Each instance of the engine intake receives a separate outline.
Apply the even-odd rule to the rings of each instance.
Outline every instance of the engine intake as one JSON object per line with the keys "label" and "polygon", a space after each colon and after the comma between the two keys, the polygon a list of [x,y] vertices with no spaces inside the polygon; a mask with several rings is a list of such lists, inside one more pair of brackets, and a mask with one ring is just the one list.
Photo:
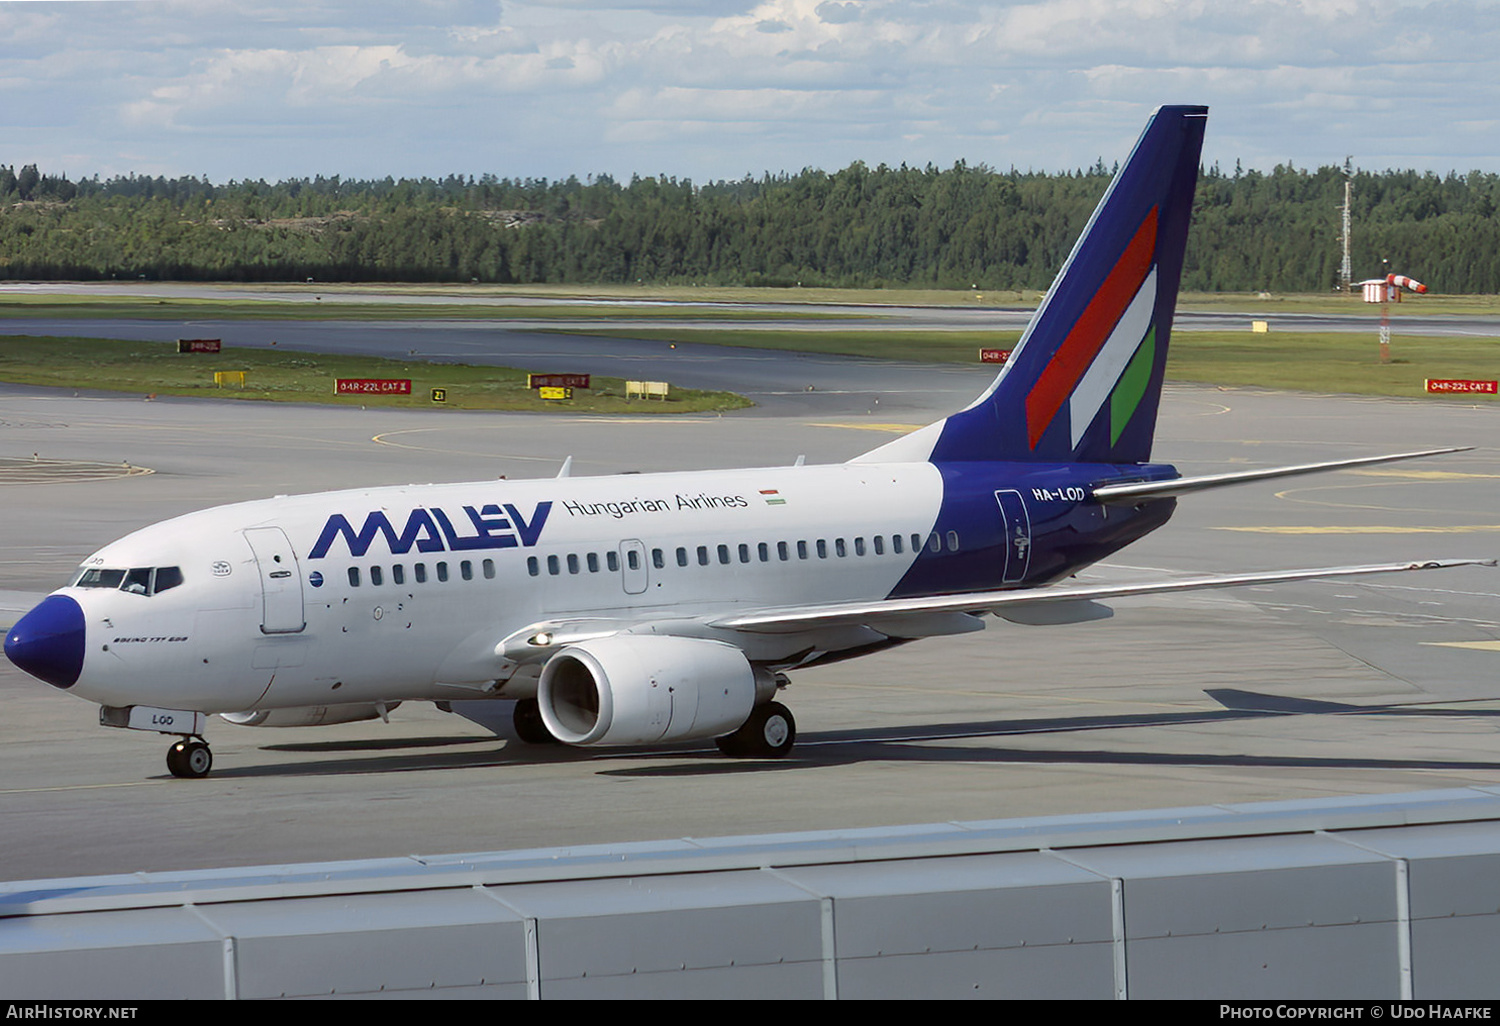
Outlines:
{"label": "engine intake", "polygon": [[572,745],[626,745],[716,737],[731,732],[746,721],[756,700],[756,675],[742,651],[732,645],[712,640],[671,637],[620,635],[580,642],[562,649],[545,663],[538,684],[538,705],[547,728],[557,739]]}

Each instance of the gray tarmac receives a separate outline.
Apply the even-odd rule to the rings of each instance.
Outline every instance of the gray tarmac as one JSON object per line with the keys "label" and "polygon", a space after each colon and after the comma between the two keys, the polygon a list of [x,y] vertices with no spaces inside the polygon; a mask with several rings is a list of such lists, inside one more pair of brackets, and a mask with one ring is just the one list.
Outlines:
{"label": "gray tarmac", "polygon": [[[98,727],[96,710],[0,663],[0,879],[21,879],[1048,815],[1408,791],[1500,781],[1500,569],[1463,570],[1121,601],[1112,620],[1054,628],[1007,625],[796,674],[785,699],[799,717],[800,743],[789,760],[772,764],[728,761],[704,744],[652,751],[536,750],[428,705],[402,705],[390,721],[288,731],[209,724],[217,768],[206,781],[177,781],[165,773],[167,737]],[[759,354],[761,407],[720,417],[612,418],[341,409],[104,396],[0,386],[0,609],[58,585],[89,551],[135,528],[195,508],[267,495],[371,484],[553,475],[569,454],[576,474],[840,461],[965,404],[989,377],[982,372],[820,357],[812,361]],[[1156,456],[1190,473],[1459,445],[1479,448],[1437,459],[1225,489],[1182,500],[1174,522],[1094,571],[1099,578],[1500,555],[1500,407],[1490,402],[1404,401],[1170,386],[1163,403]],[[749,373],[716,348],[690,357],[711,377]],[[57,460],[55,477],[27,467]],[[452,338],[436,330],[417,346]]]}

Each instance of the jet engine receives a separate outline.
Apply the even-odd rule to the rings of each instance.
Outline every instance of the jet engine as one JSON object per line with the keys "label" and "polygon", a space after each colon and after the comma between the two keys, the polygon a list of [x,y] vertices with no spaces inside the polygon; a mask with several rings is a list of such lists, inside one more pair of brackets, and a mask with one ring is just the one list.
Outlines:
{"label": "jet engine", "polygon": [[292,727],[315,726],[355,722],[385,717],[387,713],[399,706],[399,702],[375,704],[348,704],[321,706],[295,707],[219,714],[228,722],[241,726],[272,727]]}
{"label": "jet engine", "polygon": [[756,701],[757,676],[741,650],[727,643],[701,639],[636,635],[618,635],[570,644],[551,657],[542,669],[537,694],[541,714],[549,732],[562,742],[575,745],[626,745],[717,737],[738,729],[747,719]]}

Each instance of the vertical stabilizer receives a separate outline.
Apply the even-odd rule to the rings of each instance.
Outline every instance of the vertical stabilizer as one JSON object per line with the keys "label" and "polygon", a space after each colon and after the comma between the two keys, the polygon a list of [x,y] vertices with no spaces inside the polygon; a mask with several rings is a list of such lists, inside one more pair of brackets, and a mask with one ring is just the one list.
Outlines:
{"label": "vertical stabilizer", "polygon": [[1003,370],[986,392],[965,410],[858,458],[859,462],[898,460],[1135,463],[1149,460],[1196,181],[1207,107],[1165,105],[1154,112],[1130,156],[1117,173]]}

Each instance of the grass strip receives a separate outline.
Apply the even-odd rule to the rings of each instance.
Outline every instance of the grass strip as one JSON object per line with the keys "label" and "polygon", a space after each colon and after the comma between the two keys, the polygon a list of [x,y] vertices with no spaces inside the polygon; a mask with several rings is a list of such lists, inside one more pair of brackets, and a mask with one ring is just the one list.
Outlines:
{"label": "grass strip", "polygon": [[[1287,390],[1411,397],[1425,396],[1425,378],[1500,380],[1500,338],[1421,336],[1403,336],[1393,329],[1389,363],[1381,363],[1377,333],[1373,326],[1370,334],[1335,332],[1174,332],[1167,371],[1169,380]],[[690,343],[742,346],[790,351],[928,362],[978,363],[979,348],[1010,348],[1019,340],[1019,332],[794,330],[780,331],[681,328],[588,331],[581,329],[546,329],[566,333]],[[1489,397],[1470,394],[1465,400],[1484,400]]]}
{"label": "grass strip", "polygon": [[[673,388],[668,399],[627,399],[624,379],[593,376],[590,389],[574,389],[570,400],[543,400],[527,386],[527,371],[508,368],[230,347],[217,354],[177,354],[175,343],[39,336],[0,336],[0,381],[41,386],[220,399],[276,401],[390,408],[430,408],[618,414],[698,413],[746,408],[754,403],[733,393]],[[335,395],[337,378],[411,379],[411,395]],[[216,386],[215,371],[246,371],[245,388]],[[434,387],[446,390],[446,402],[438,404],[430,396]]]}
{"label": "grass strip", "polygon": [[[1167,371],[1170,380],[1287,390],[1402,397],[1426,397],[1425,379],[1459,379],[1500,380],[1500,338],[1403,336],[1393,329],[1389,350],[1390,362],[1382,364],[1377,332],[1373,328],[1369,335],[1357,333],[1231,332],[1180,332],[1173,335]],[[1470,394],[1448,397],[1474,401],[1493,401],[1494,396]]]}

